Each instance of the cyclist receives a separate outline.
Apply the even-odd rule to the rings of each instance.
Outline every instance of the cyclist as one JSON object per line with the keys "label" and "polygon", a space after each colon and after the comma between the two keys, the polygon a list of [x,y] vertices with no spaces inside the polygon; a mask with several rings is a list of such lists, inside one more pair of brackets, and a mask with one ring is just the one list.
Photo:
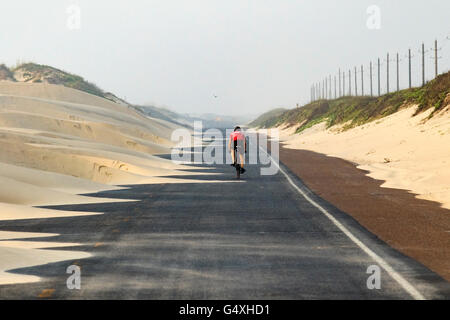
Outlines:
{"label": "cyclist", "polygon": [[[233,133],[231,133],[228,146],[232,158],[232,162],[231,166],[236,166],[238,160],[241,168],[241,174],[245,173],[246,170],[244,169],[245,159],[244,152],[248,151],[247,150],[247,146],[245,136],[242,132],[240,127],[236,126]],[[239,155],[238,159],[235,159],[235,155]]]}

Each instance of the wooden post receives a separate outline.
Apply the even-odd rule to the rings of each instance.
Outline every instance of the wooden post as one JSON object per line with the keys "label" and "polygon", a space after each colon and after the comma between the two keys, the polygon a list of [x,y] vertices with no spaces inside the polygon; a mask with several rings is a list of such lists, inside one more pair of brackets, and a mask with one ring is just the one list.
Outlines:
{"label": "wooden post", "polygon": [[373,72],[372,61],[370,61],[370,95],[373,96]]}
{"label": "wooden post", "polygon": [[381,86],[380,71],[380,58],[378,58],[378,96],[381,96]]}
{"label": "wooden post", "polygon": [[411,49],[408,50],[409,67],[409,88],[412,88],[412,76],[411,71],[412,73],[411,66]]}
{"label": "wooden post", "polygon": [[344,96],[346,95],[345,86],[346,81],[345,76],[345,72],[342,73],[343,79],[342,83],[343,85],[342,95]]}
{"label": "wooden post", "polygon": [[436,39],[435,41],[435,77],[439,76],[438,75],[438,44]]}
{"label": "wooden post", "polygon": [[329,99],[332,99],[332,86],[331,75],[329,75]]}
{"label": "wooden post", "polygon": [[390,93],[389,80],[389,52],[387,55],[387,91],[388,95]]}
{"label": "wooden post", "polygon": [[397,93],[400,89],[399,78],[399,55],[398,52],[396,56],[397,76]]}
{"label": "wooden post", "polygon": [[353,95],[352,94],[351,81],[352,81],[351,78],[351,70],[349,70],[349,96]]}
{"label": "wooden post", "polygon": [[336,74],[334,77],[334,99],[337,99],[337,83]]}
{"label": "wooden post", "polygon": [[425,47],[423,42],[422,44],[422,86],[426,85],[425,84]]}
{"label": "wooden post", "polygon": [[364,96],[364,72],[363,65],[361,65],[361,95]]}

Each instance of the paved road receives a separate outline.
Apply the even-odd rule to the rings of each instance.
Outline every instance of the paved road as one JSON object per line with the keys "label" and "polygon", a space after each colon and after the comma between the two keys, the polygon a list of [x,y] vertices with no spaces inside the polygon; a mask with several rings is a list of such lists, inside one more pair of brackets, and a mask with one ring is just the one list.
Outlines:
{"label": "paved road", "polygon": [[[189,178],[200,180],[218,180],[220,183],[192,183],[132,186],[128,189],[101,193],[94,196],[133,199],[141,201],[128,203],[59,206],[63,209],[107,212],[103,215],[81,217],[1,222],[0,230],[58,233],[62,236],[40,240],[60,242],[80,242],[86,245],[71,249],[93,253],[94,257],[78,261],[68,261],[14,271],[44,277],[44,281],[32,284],[0,286],[0,297],[5,299],[36,298],[45,290],[51,289],[49,297],[59,299],[379,299],[412,299],[411,290],[416,290],[426,298],[450,298],[449,284],[421,265],[390,248],[360,226],[351,218],[314,195],[282,165],[285,174],[280,172],[274,176],[261,176],[259,165],[250,166],[242,181],[236,182],[230,165],[204,166],[206,170],[215,174],[203,177],[193,170]],[[368,248],[402,278],[399,282],[381,268],[381,290],[369,290],[366,283],[368,275],[366,271],[369,266],[380,264],[356,243],[355,239]],[[68,290],[66,286],[66,267],[74,263],[82,266],[82,290]],[[313,204],[311,200],[322,208],[355,238],[351,239],[335,223]],[[405,284],[413,286],[405,290]],[[309,201],[299,190],[308,196]]]}

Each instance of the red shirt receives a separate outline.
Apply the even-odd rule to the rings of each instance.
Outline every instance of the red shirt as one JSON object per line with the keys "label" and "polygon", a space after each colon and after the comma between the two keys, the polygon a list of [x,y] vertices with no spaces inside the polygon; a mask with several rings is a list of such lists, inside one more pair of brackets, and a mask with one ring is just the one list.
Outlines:
{"label": "red shirt", "polygon": [[233,141],[241,140],[245,140],[245,137],[242,132],[238,131],[236,131],[232,133],[231,132],[230,139]]}

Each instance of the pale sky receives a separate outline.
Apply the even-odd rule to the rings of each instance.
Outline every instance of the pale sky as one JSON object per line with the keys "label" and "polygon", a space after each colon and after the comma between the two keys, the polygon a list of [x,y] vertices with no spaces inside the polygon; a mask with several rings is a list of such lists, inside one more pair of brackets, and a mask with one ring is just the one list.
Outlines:
{"label": "pale sky", "polygon": [[[330,74],[336,73],[339,67],[347,70],[380,57],[384,58],[389,50],[393,56],[398,50],[403,56],[411,46],[416,54],[413,61],[413,82],[419,83],[419,58],[417,50],[424,40],[428,49],[432,47],[435,38],[441,40],[450,35],[450,1],[446,0],[314,0],[221,0],[148,0],[109,1],[103,0],[2,0],[0,7],[0,61],[10,66],[19,61],[31,61],[56,67],[82,76],[105,90],[138,104],[153,103],[180,112],[212,112],[222,114],[256,114],[278,107],[291,107],[308,101],[311,84]],[[80,8],[80,29],[71,30],[67,25],[70,15],[65,11],[73,3]],[[380,29],[368,29],[367,7],[377,5],[380,10]],[[440,52],[440,69],[450,69],[450,40],[440,42],[439,46],[446,45]],[[434,73],[430,51],[426,59],[428,79]],[[402,72],[402,86],[406,84],[407,73]],[[406,68],[406,61],[402,61],[401,68]]]}

